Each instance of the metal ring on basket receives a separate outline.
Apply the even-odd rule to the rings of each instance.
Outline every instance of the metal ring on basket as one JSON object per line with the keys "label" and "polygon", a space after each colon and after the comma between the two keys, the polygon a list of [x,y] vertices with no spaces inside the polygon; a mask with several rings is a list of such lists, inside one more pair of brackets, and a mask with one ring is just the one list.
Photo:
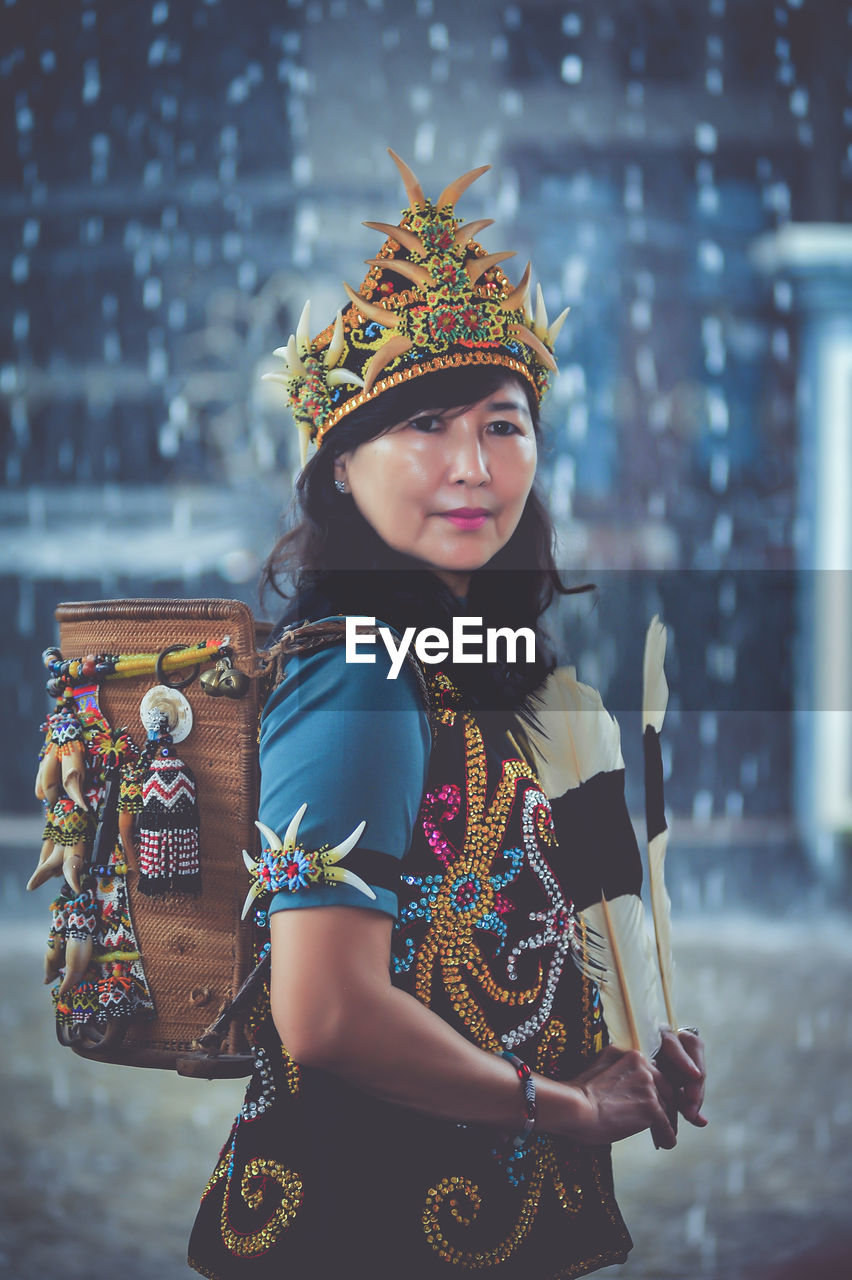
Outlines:
{"label": "metal ring on basket", "polygon": [[164,658],[171,653],[185,650],[187,646],[179,644],[175,644],[167,647],[160,652],[156,660],[155,671],[158,683],[174,689],[181,689],[191,684],[197,677],[201,668],[201,663],[196,664],[186,676],[170,679],[167,673],[163,671],[162,663]]}

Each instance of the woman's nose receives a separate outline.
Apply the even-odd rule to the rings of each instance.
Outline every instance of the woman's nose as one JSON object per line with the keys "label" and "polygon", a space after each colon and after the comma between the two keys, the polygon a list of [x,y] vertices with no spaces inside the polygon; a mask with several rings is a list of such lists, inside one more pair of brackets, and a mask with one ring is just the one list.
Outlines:
{"label": "woman's nose", "polygon": [[449,453],[448,460],[448,480],[454,484],[484,485],[491,480],[485,444],[477,430],[467,429],[463,423],[457,420],[448,434]]}

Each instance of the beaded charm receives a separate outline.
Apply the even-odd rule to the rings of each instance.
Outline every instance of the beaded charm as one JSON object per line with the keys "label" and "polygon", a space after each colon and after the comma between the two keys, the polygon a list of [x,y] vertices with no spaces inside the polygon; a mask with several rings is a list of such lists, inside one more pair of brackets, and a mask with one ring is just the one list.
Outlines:
{"label": "beaded charm", "polygon": [[141,810],[138,821],[139,890],[147,895],[156,896],[171,890],[198,893],[201,888],[197,795],[195,779],[189,767],[176,756],[168,719],[164,712],[152,711],[147,719],[148,743],[145,750],[147,766],[141,785]]}
{"label": "beaded charm", "polygon": [[[102,680],[144,673],[139,664],[144,660],[145,670],[155,671],[160,654],[123,658],[119,655],[93,655],[67,660],[52,646],[41,656],[48,673],[47,692],[55,703],[42,728],[45,733],[34,791],[46,810],[39,861],[26,887],[32,891],[54,877],[64,877],[64,883],[52,907],[52,921],[45,954],[44,977],[47,984],[57,983],[53,993],[60,1042],[70,1045],[77,1031],[95,1024],[102,1030],[138,1016],[154,1014],[130,914],[125,879],[127,864],[119,839],[119,825],[124,816],[120,802],[124,776],[138,777],[140,794],[139,754],[127,730],[113,730],[99,707],[99,691]],[[171,668],[210,660],[218,652],[217,648],[189,646],[165,657]]]}
{"label": "beaded charm", "polygon": [[65,973],[57,993],[60,999],[80,984],[86,976],[93,955],[93,940],[98,929],[100,912],[92,891],[86,890],[75,898],[66,902],[65,907],[64,933],[65,937],[64,960]]}
{"label": "beaded charm", "polygon": [[308,807],[304,803],[289,823],[282,842],[274,831],[258,820],[256,825],[267,842],[258,859],[252,859],[244,849],[243,856],[247,869],[255,878],[246,898],[242,913],[244,920],[253,901],[262,893],[283,890],[295,891],[313,884],[349,884],[373,900],[376,896],[370,886],[354,873],[337,865],[354,847],[366,826],[363,820],[345,840],[336,846],[316,851],[308,850],[296,843],[298,828]]}
{"label": "beaded charm", "polygon": [[80,891],[79,875],[83,867],[91,824],[91,802],[99,799],[98,783],[91,786],[87,795],[87,735],[91,734],[96,715],[79,707],[70,689],[60,691],[55,711],[48,716],[42,728],[45,734],[35,786],[36,797],[44,802],[46,820],[37,867],[28,881],[27,889],[32,891],[54,876],[64,874],[76,893]]}

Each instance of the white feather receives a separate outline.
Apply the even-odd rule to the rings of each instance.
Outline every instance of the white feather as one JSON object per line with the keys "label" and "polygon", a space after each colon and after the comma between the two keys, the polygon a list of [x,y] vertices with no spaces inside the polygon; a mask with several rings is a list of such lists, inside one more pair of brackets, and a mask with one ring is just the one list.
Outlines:
{"label": "white feather", "polygon": [[632,894],[625,894],[611,900],[594,904],[579,913],[580,921],[586,925],[586,959],[578,958],[577,962],[582,972],[599,985],[604,1016],[611,1043],[619,1049],[640,1049],[650,1061],[660,1046],[661,1011],[657,970],[647,929],[644,909],[640,898]]}
{"label": "white feather", "polygon": [[575,668],[559,668],[549,677],[535,697],[534,712],[541,731],[524,723],[523,728],[533,754],[533,763],[546,795],[554,799],[599,773],[622,769],[624,765],[620,744],[620,732],[617,721],[607,712],[597,691],[577,681]]}
{"label": "white feather", "polygon": [[659,735],[661,731],[668,702],[669,691],[664,670],[664,663],[667,641],[667,630],[656,614],[650,623],[646,636],[643,667],[643,729],[650,724]]}
{"label": "white feather", "polygon": [[[668,1024],[674,1030],[677,1025],[674,1012],[673,985],[674,966],[671,937],[671,902],[665,885],[664,865],[668,842],[668,831],[664,829],[651,840],[648,847],[649,887],[661,983]],[[668,632],[656,614],[651,621],[646,636],[643,666],[643,730],[649,726],[659,735],[662,729],[669,693],[664,668]]]}

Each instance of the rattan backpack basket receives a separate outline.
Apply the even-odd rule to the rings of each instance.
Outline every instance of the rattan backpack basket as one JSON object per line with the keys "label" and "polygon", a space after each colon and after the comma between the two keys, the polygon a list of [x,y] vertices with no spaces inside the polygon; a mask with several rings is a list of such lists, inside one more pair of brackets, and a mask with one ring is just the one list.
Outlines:
{"label": "rattan backpack basket", "polygon": [[[242,680],[243,696],[210,696],[199,677],[180,688],[191,709],[192,729],[178,749],[196,782],[201,889],[198,894],[170,893],[150,897],[138,890],[132,869],[124,874],[119,908],[138,949],[137,984],[146,988],[149,998],[145,1016],[70,1025],[57,1024],[60,1041],[85,1057],[122,1064],[176,1069],[182,1074],[223,1077],[247,1074],[252,1063],[239,1015],[241,1002],[233,1003],[252,968],[248,927],[239,920],[247,883],[241,850],[255,850],[258,791],[257,737],[263,680]],[[60,655],[161,654],[175,647],[225,643],[233,667],[249,675],[256,671],[257,628],[249,609],[239,601],[220,599],[168,600],[133,599],[59,604],[57,611]],[[134,741],[145,740],[139,704],[158,678],[150,673],[101,681],[97,691],[98,705],[112,730],[126,727]],[[110,899],[102,914],[116,910]]]}

